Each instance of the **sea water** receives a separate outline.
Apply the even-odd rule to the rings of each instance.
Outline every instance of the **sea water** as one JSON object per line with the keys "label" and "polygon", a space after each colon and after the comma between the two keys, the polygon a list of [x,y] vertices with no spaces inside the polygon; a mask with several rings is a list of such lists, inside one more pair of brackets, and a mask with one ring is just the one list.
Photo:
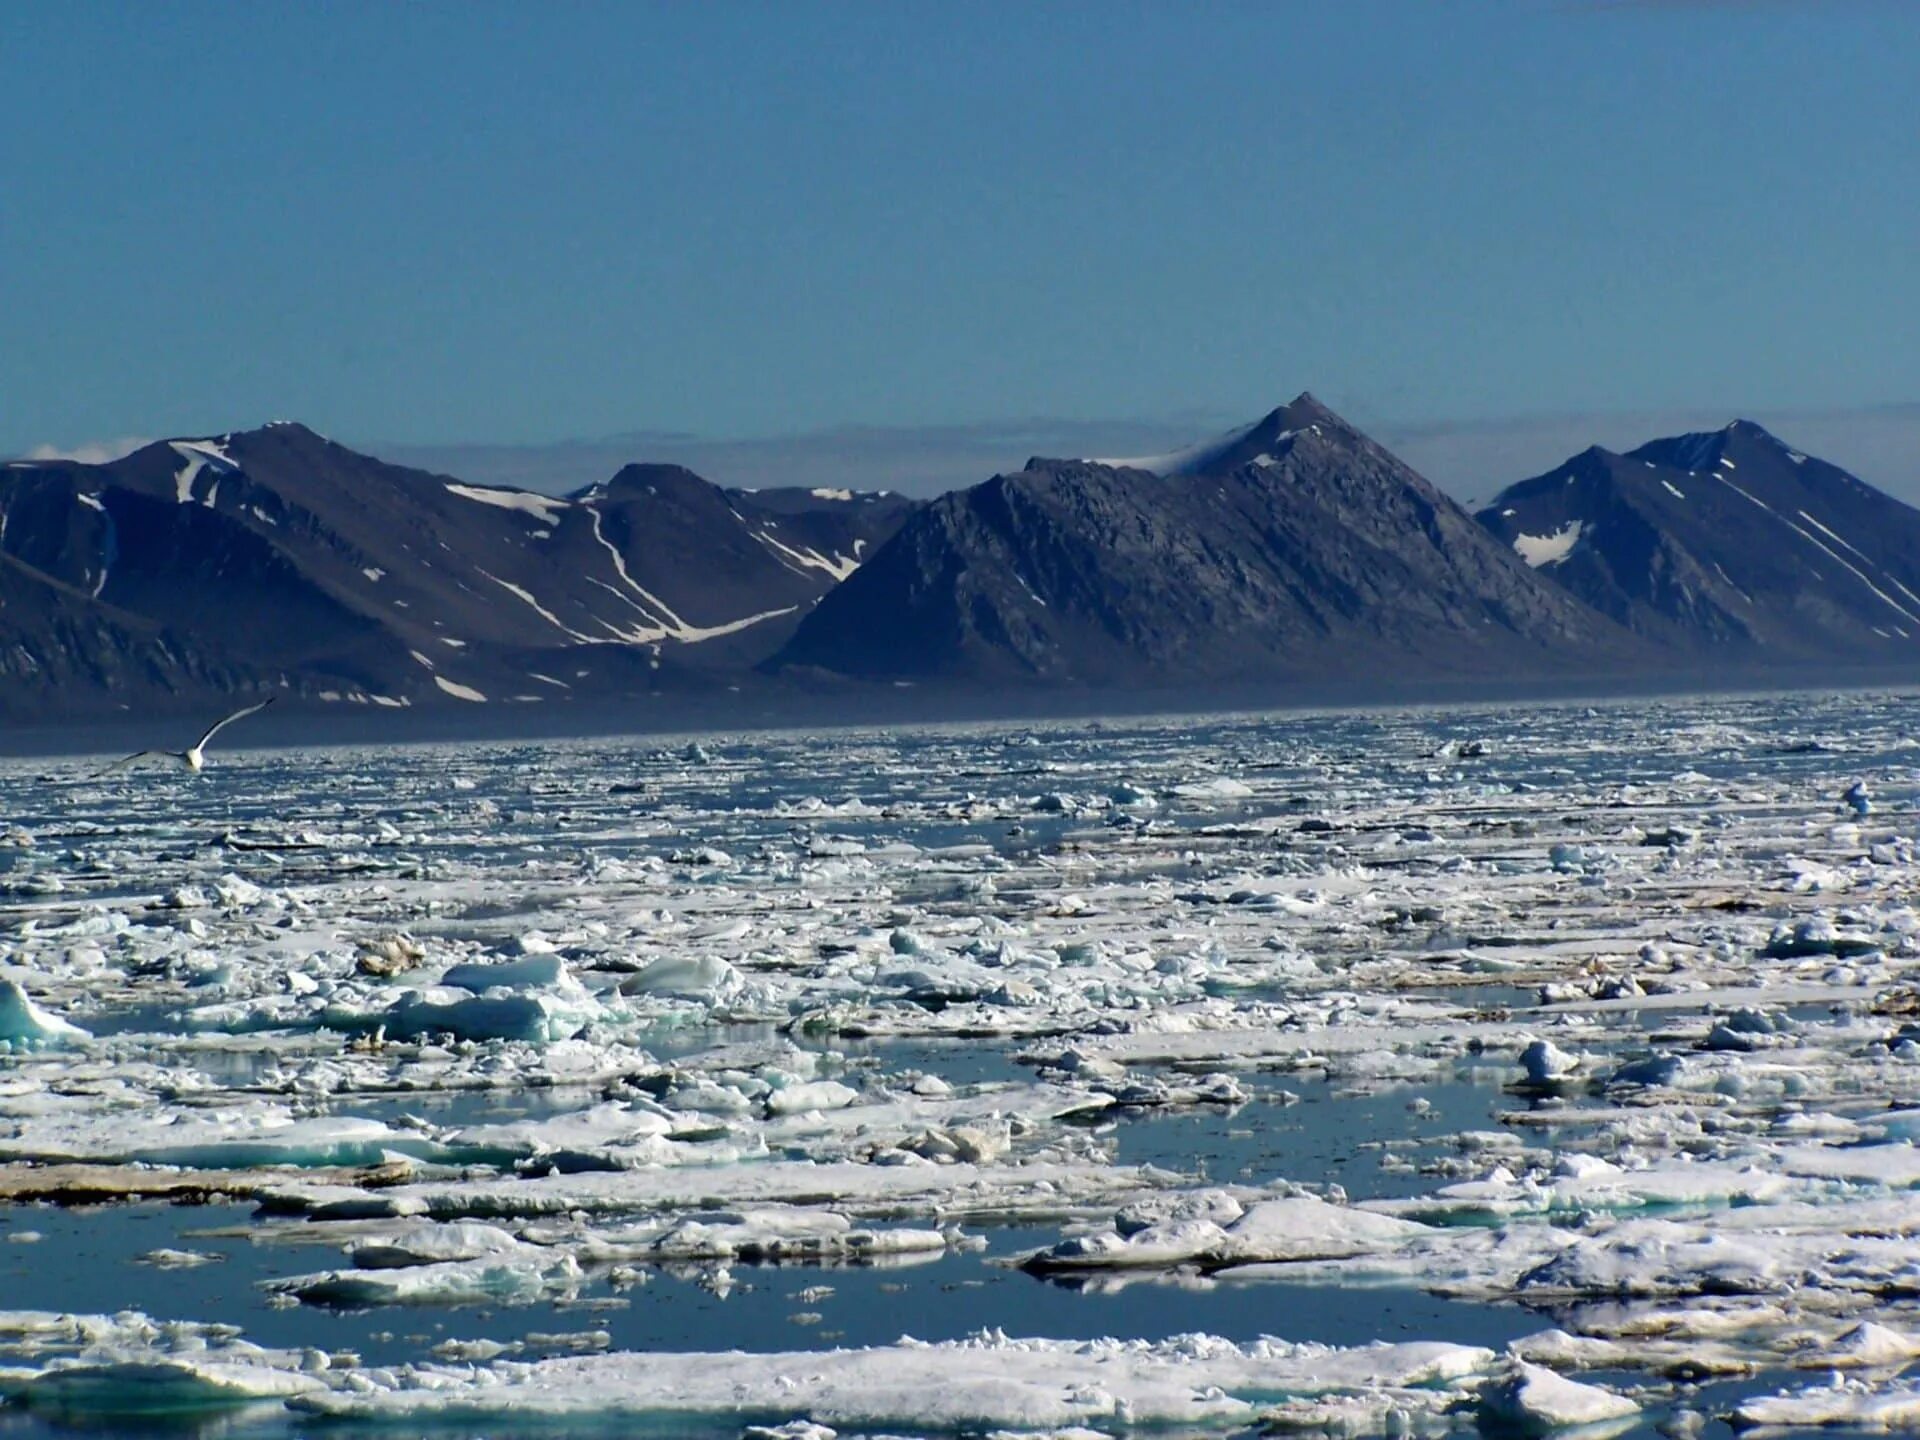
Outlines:
{"label": "sea water", "polygon": [[[1161,1341],[1138,1360],[1046,1361],[1084,1424],[1229,1433],[1261,1420],[1395,1430],[1545,1423],[1488,1399],[1523,1359],[1641,1407],[1615,1431],[1697,1413],[1713,1424],[1775,1389],[1811,1394],[1844,1368],[1861,1412],[1896,1395],[1915,1318],[1897,1237],[1913,1225],[1920,1038],[1904,1034],[1920,934],[1913,908],[1917,722],[1902,695],[1784,697],[483,745],[224,753],[206,773],[91,778],[83,761],[0,766],[0,960],[14,993],[0,1075],[0,1164],[18,1201],[0,1212],[0,1259],[14,1310],[149,1320],[1,1333],[14,1434],[85,1421],[115,1433],[300,1433],[316,1419],[265,1394],[301,1374],[349,1422],[491,1434],[602,1426],[718,1433],[817,1416],[806,1386],[716,1409],[691,1386],[615,1414],[513,1403],[566,1363],[604,1381],[624,1355],[869,1353],[879,1376],[902,1340],[941,1347],[960,1391],[1027,1362],[1000,1341]],[[1460,1348],[1448,1381],[1231,1382],[1232,1420],[1195,1420],[1153,1386],[1189,1365],[1199,1394],[1228,1371],[1180,1336],[1237,1344],[1437,1341]],[[314,1283],[375,1244],[423,1247],[388,1299],[325,1300]],[[982,1403],[977,1428],[1037,1431],[1039,1382]],[[136,1367],[164,1360],[192,1372],[155,1415]],[[441,1415],[387,1408],[425,1383],[464,1397]],[[1565,1068],[1531,1082],[1521,1052],[1545,1038]],[[849,1428],[914,1434],[912,1409]],[[929,1425],[951,1429],[955,1406],[928,1391]]]}

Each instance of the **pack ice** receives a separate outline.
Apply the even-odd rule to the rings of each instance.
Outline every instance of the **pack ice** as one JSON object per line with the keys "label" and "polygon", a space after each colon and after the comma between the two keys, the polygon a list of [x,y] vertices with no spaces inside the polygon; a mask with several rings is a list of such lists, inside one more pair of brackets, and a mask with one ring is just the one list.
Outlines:
{"label": "pack ice", "polygon": [[[62,1312],[70,1230],[32,1247],[43,1310],[0,1314],[0,1389],[12,1403],[137,1429],[154,1417],[242,1409],[491,1433],[505,1425],[643,1424],[671,1431],[1114,1434],[1126,1429],[1603,1432],[1646,1426],[1909,1428],[1919,1410],[1901,1372],[1920,1352],[1920,972],[1915,821],[1920,762],[1904,697],[1848,694],[1578,706],[1224,717],[226,755],[204,774],[92,779],[86,760],[0,764],[0,1176],[8,1239],[40,1233],[35,1203],[245,1202],[250,1245],[194,1314],[178,1308],[205,1244],[184,1221],[123,1272],[124,1313]],[[641,1341],[638,1286],[738,1315],[738,1339],[700,1348]],[[984,1285],[1007,1306],[985,1330],[963,1327],[940,1298]],[[402,1312],[485,1324],[444,1344],[409,1319]],[[1114,1334],[1046,1333],[1060,1315],[1117,1317]],[[1404,1308],[1422,1293],[1489,1344]]]}

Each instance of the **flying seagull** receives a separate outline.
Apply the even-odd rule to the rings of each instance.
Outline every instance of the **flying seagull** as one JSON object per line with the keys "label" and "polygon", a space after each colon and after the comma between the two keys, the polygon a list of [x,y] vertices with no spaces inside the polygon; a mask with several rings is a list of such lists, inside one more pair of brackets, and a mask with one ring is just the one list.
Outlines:
{"label": "flying seagull", "polygon": [[278,697],[270,696],[265,700],[231,713],[208,728],[191,747],[184,751],[156,750],[149,749],[134,753],[95,773],[97,777],[117,770],[149,756],[166,756],[179,760],[189,772],[199,774],[204,768],[204,747],[222,729],[236,721],[265,709]]}

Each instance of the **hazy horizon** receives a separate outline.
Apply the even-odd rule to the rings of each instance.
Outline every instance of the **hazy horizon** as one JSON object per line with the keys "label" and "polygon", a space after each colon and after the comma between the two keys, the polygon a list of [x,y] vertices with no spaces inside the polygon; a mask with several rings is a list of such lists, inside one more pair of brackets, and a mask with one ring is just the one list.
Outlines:
{"label": "hazy horizon", "polygon": [[[540,443],[413,443],[335,435],[341,443],[379,458],[480,483],[562,493],[607,479],[626,463],[678,463],[719,484],[741,488],[841,486],[927,497],[976,484],[1036,456],[1071,458],[1096,454],[1147,453],[1191,443],[1257,417],[1219,414],[1149,420],[1077,420],[1043,417],[947,426],[839,426],[784,434],[731,438],[643,431]],[[1546,414],[1449,421],[1370,420],[1342,413],[1462,503],[1487,499],[1508,484],[1543,473],[1592,444],[1621,452],[1661,436],[1719,428],[1735,418],[1755,419],[1783,438],[1911,504],[1920,504],[1920,404],[1822,411],[1752,412],[1731,406],[1594,414]],[[65,447],[43,444],[18,459],[70,458],[99,463],[173,436],[117,437]]]}

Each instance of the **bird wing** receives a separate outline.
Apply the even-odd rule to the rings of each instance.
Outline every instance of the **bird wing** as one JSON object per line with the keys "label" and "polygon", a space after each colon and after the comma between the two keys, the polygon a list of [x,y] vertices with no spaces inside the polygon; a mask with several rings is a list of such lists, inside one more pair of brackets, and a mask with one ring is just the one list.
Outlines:
{"label": "bird wing", "polygon": [[126,767],[139,759],[164,752],[149,750],[141,750],[125,757],[92,773],[88,778],[98,778]]}
{"label": "bird wing", "polygon": [[271,695],[263,701],[231,713],[211,726],[199,739],[192,748],[197,750],[203,747],[223,728],[240,719],[264,709],[271,705],[277,697]]}

